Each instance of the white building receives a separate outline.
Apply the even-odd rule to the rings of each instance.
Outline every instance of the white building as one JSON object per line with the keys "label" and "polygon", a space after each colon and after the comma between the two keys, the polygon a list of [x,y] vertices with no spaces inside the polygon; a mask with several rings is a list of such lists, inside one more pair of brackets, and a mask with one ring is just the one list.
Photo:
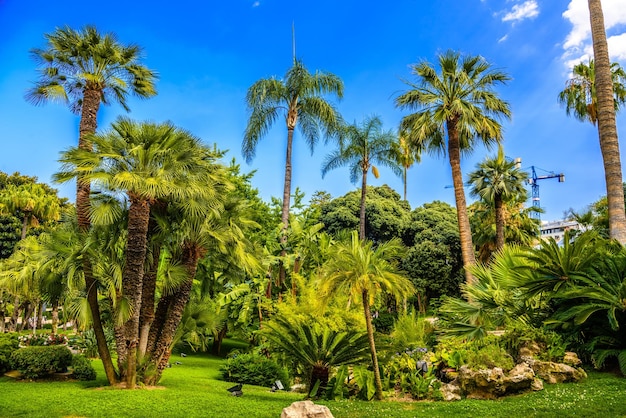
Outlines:
{"label": "white building", "polygon": [[576,221],[572,220],[563,220],[557,221],[542,222],[540,229],[540,238],[546,240],[553,237],[559,244],[562,241],[565,231],[570,230],[576,230],[583,231],[583,227]]}

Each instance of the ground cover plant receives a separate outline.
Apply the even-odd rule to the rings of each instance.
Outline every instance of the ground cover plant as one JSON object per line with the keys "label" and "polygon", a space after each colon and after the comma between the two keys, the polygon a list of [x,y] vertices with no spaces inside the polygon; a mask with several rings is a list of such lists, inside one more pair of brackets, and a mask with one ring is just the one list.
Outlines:
{"label": "ground cover plant", "polygon": [[[219,368],[225,359],[204,355],[189,355],[184,357],[174,353],[172,360],[180,361],[165,372],[159,389],[126,391],[106,386],[106,379],[100,362],[93,362],[99,376],[96,381],[42,382],[17,381],[7,377],[0,378],[0,391],[2,398],[0,405],[0,417],[26,416],[51,418],[69,416],[94,417],[205,417],[209,416],[232,417],[277,417],[285,406],[303,399],[303,394],[280,391],[272,393],[268,387],[244,385],[242,397],[233,397],[225,390],[233,384],[219,379]],[[398,402],[394,401],[370,402],[358,400],[316,401],[329,407],[335,418],[380,417],[462,417],[475,416],[506,417],[517,416],[550,417],[607,416],[616,417],[626,415],[626,380],[612,374],[592,372],[586,381],[575,384],[547,385],[544,391],[504,398],[496,401],[463,400],[456,402]]]}

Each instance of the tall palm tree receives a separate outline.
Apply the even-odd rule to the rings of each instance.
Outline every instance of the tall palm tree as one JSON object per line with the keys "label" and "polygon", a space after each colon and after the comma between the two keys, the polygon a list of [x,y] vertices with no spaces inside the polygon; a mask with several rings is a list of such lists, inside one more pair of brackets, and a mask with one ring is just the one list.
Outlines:
{"label": "tall palm tree", "polygon": [[409,168],[415,163],[421,163],[421,148],[414,149],[406,138],[406,134],[400,133],[397,138],[396,146],[397,162],[401,165],[402,169],[403,191],[403,200],[407,201],[407,173]]}
{"label": "tall palm tree", "polygon": [[[93,152],[77,147],[64,152],[60,160],[64,165],[63,170],[55,175],[56,181],[65,181],[78,177],[94,182],[105,190],[125,193],[130,204],[128,211],[128,233],[126,245],[122,284],[122,295],[130,308],[131,315],[124,324],[123,332],[124,340],[119,350],[120,370],[125,370],[127,387],[132,388],[136,382],[136,365],[144,271],[147,250],[148,227],[151,205],[159,199],[176,198],[193,205],[188,210],[201,213],[215,206],[217,192],[212,187],[210,152],[200,144],[200,140],[189,133],[170,124],[137,123],[125,118],[119,118],[112,126],[112,130],[102,134],[89,136],[95,148]],[[198,208],[187,198],[194,194],[204,194],[207,209]],[[123,368],[124,360],[128,366]]]}
{"label": "tall palm tree", "polygon": [[367,175],[370,170],[377,179],[380,175],[376,164],[384,165],[400,176],[401,170],[397,162],[394,146],[396,135],[391,131],[383,131],[381,118],[377,116],[372,116],[365,119],[360,125],[355,122],[351,125],[344,126],[339,129],[337,135],[339,148],[327,156],[322,167],[322,178],[326,175],[328,171],[343,166],[348,166],[350,170],[350,179],[354,184],[360,176],[362,181],[361,189],[359,237],[365,240],[365,204],[367,184]]}
{"label": "tall palm tree", "polygon": [[414,293],[413,285],[407,278],[399,274],[394,261],[400,257],[404,248],[399,239],[394,239],[380,244],[374,247],[372,241],[364,241],[360,239],[356,231],[352,231],[349,241],[337,244],[326,265],[320,288],[322,295],[343,294],[348,294],[351,301],[361,299],[364,312],[376,387],[376,399],[382,399],[382,386],[374,338],[371,314],[370,309],[377,295],[383,292],[393,294],[400,301]]}
{"label": "tall palm tree", "polygon": [[469,175],[469,183],[472,185],[471,194],[475,196],[479,196],[489,204],[494,206],[495,212],[496,240],[496,251],[502,250],[504,243],[504,236],[505,220],[503,203],[516,198],[521,195],[526,197],[527,193],[523,183],[529,175],[517,167],[515,161],[507,161],[502,146],[498,146],[498,155],[494,158],[487,158],[481,163],[477,164],[476,170]]}
{"label": "tall palm tree", "polygon": [[[39,65],[40,76],[34,87],[27,92],[26,99],[37,105],[51,101],[58,101],[68,104],[71,111],[80,115],[78,147],[89,151],[93,148],[87,136],[96,133],[97,123],[97,114],[101,104],[118,102],[125,110],[129,110],[126,100],[130,93],[140,98],[147,98],[156,95],[155,82],[157,74],[140,63],[141,49],[136,45],[125,45],[118,42],[114,34],[100,34],[95,26],[86,26],[80,30],[75,30],[67,26],[45,35],[48,45],[43,49],[32,49],[32,56]],[[88,299],[93,319],[93,325],[98,345],[98,349],[108,380],[112,384],[116,382],[115,370],[109,353],[100,317],[95,280],[91,271],[90,260],[85,258],[83,264],[84,276],[88,292]],[[84,233],[90,228],[90,183],[79,177],[77,184],[76,204],[79,230]]]}
{"label": "tall palm tree", "polygon": [[[609,85],[602,88],[609,93],[609,114],[606,113],[607,107],[603,108],[605,112],[601,124],[600,105],[600,86],[601,78],[598,73],[602,66],[599,61],[590,59],[588,64],[581,62],[573,67],[573,76],[567,83],[566,88],[558,94],[558,100],[565,108],[567,115],[573,114],[578,120],[591,122],[594,126],[598,125],[598,131],[605,172],[605,178],[609,203],[609,232],[611,237],[626,243],[626,216],[624,210],[624,195],[622,183],[621,163],[615,121],[615,114],[626,102],[626,71],[617,63],[608,64],[609,80]],[[602,54],[606,54],[606,59],[608,63],[608,52],[601,49],[606,49],[606,39],[603,23],[599,23],[603,26],[599,34],[594,32],[594,50],[596,46],[595,37],[604,37],[604,47],[599,46]],[[602,11],[600,6],[596,11],[602,20]],[[601,3],[589,1],[590,12],[594,3]]]}
{"label": "tall palm tree", "polygon": [[447,51],[439,56],[439,73],[427,60],[413,66],[413,72],[418,78],[417,83],[405,81],[411,89],[396,98],[396,105],[401,108],[417,111],[402,118],[401,131],[406,131],[410,142],[417,148],[425,149],[436,154],[443,154],[447,151],[452,173],[463,259],[467,281],[473,280],[468,267],[475,263],[475,258],[460,165],[461,153],[470,154],[478,140],[488,146],[501,140],[502,129],[498,119],[511,116],[508,103],[499,98],[493,89],[496,85],[504,83],[510,79],[505,73],[491,69],[491,65],[479,56],[461,56],[459,52]]}
{"label": "tall palm tree", "polygon": [[266,134],[279,116],[284,115],[287,128],[287,140],[284,185],[281,218],[283,229],[287,228],[289,215],[292,171],[292,149],[294,131],[297,125],[312,152],[319,138],[319,126],[328,131],[333,131],[340,120],[340,116],[332,105],[321,96],[328,94],[336,95],[340,99],[343,95],[343,82],[335,74],[322,72],[310,73],[301,61],[294,59],[294,64],[287,72],[283,80],[272,78],[258,80],[247,90],[246,101],[250,114],[242,145],[242,153],[248,163],[254,158],[258,141]]}

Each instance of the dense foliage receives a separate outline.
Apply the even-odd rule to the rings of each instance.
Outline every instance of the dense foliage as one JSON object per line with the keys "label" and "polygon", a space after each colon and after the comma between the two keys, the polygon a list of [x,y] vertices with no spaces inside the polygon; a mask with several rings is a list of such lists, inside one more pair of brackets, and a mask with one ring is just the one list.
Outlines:
{"label": "dense foliage", "polygon": [[21,348],[13,353],[11,357],[11,365],[13,369],[19,370],[24,377],[31,378],[36,378],[45,377],[52,373],[59,372],[65,372],[72,363],[72,353],[66,346],[58,345],[53,346],[34,346]]}

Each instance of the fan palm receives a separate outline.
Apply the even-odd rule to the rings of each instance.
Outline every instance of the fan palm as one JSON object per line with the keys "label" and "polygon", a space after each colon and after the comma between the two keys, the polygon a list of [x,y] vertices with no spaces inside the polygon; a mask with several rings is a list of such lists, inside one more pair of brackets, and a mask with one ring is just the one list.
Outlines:
{"label": "fan palm", "polygon": [[526,197],[527,192],[524,187],[524,182],[529,175],[517,168],[515,161],[509,161],[505,158],[503,148],[499,146],[497,157],[485,159],[482,163],[478,164],[475,171],[470,173],[468,182],[472,185],[471,194],[475,196],[480,196],[483,200],[489,204],[493,204],[495,211],[496,241],[496,250],[502,249],[504,245],[504,236],[505,220],[503,202],[522,196]]}
{"label": "fan palm", "polygon": [[[94,26],[86,26],[79,31],[66,26],[46,35],[47,44],[45,48],[32,50],[32,56],[39,65],[40,78],[26,94],[26,99],[37,105],[52,101],[58,101],[68,104],[71,111],[80,115],[78,147],[90,151],[92,146],[88,136],[96,132],[97,124],[97,114],[102,103],[119,102],[125,110],[129,110],[126,101],[128,95],[133,94],[140,98],[147,98],[156,95],[154,83],[157,77],[156,73],[141,64],[141,48],[136,45],[125,45],[118,42],[114,34],[101,35]],[[98,349],[109,383],[116,383],[116,377],[100,318],[96,283],[91,271],[90,260],[84,257],[83,263],[84,277],[88,291],[88,299],[93,321],[94,332],[98,343]],[[77,182],[76,206],[79,230],[85,234],[90,225],[89,211],[90,203],[90,183],[80,178]]]}
{"label": "fan palm", "polygon": [[424,149],[437,154],[443,154],[447,151],[452,173],[463,259],[467,281],[473,280],[468,267],[475,263],[475,257],[466,205],[460,161],[462,153],[469,154],[477,144],[477,140],[488,146],[501,140],[502,129],[498,119],[510,116],[509,105],[494,92],[494,86],[505,82],[510,79],[505,73],[495,70],[480,56],[461,56],[459,52],[447,51],[439,56],[439,73],[430,63],[425,61],[412,66],[413,72],[418,78],[417,83],[407,81],[410,90],[396,98],[396,105],[402,109],[416,110],[416,113],[405,116],[401,123],[401,131],[406,132],[413,147],[417,149]]}
{"label": "fan palm", "polygon": [[407,201],[407,170],[415,163],[421,163],[421,154],[422,150],[418,148],[414,149],[406,138],[406,134],[400,133],[398,136],[397,141],[395,145],[396,149],[396,155],[397,161],[402,168],[403,192],[403,200]]}
{"label": "fan palm", "polygon": [[[596,88],[598,100],[598,126],[600,145],[603,158],[607,191],[609,222],[609,236],[618,240],[622,245],[626,244],[626,213],[624,207],[624,195],[622,185],[622,172],[616,121],[616,110],[614,106],[614,96],[615,90],[612,81],[608,47],[601,0],[588,0],[594,55],[596,63]],[[618,92],[623,97],[624,89]]]}
{"label": "fan palm", "polygon": [[59,198],[55,195],[49,194],[42,185],[34,183],[26,183],[19,186],[9,184],[0,194],[0,211],[12,214],[19,212],[23,215],[22,224],[21,240],[25,238],[29,227],[38,225],[41,221],[52,220],[58,220],[60,217],[60,209]]}
{"label": "fan palm", "polygon": [[404,247],[397,238],[380,244],[374,248],[372,241],[362,241],[354,230],[347,242],[337,244],[325,267],[325,271],[321,283],[321,294],[329,296],[336,293],[349,295],[351,301],[360,298],[363,306],[376,385],[376,399],[382,399],[382,385],[378,363],[370,308],[376,296],[383,292],[393,294],[398,300],[402,300],[415,292],[410,280],[398,273],[394,261],[401,257]]}
{"label": "fan palm", "polygon": [[[147,235],[151,204],[157,200],[169,197],[176,198],[187,203],[186,209],[196,213],[206,210],[193,205],[194,199],[185,199],[194,193],[208,194],[209,200],[217,201],[212,185],[210,151],[201,145],[199,140],[187,132],[170,124],[137,123],[121,117],[112,126],[112,130],[103,134],[90,136],[95,148],[93,152],[77,147],[67,150],[62,156],[63,170],[55,175],[56,181],[66,181],[76,177],[95,182],[104,189],[126,194],[130,203],[128,218],[128,230],[122,286],[122,294],[130,307],[131,315],[124,325],[125,344],[117,344],[128,350],[127,387],[135,387],[135,372],[142,287],[147,246]],[[120,352],[122,361],[127,357]]]}
{"label": "fan palm", "polygon": [[394,144],[397,136],[391,131],[383,131],[381,118],[376,115],[365,119],[361,125],[356,123],[341,127],[337,133],[339,149],[327,156],[322,167],[322,178],[330,170],[347,165],[350,169],[350,179],[354,184],[360,176],[362,181],[361,189],[359,234],[361,239],[365,240],[365,204],[367,185],[367,175],[370,170],[377,179],[380,175],[376,164],[383,165],[392,169],[396,174],[400,175],[401,171],[394,152]]}

